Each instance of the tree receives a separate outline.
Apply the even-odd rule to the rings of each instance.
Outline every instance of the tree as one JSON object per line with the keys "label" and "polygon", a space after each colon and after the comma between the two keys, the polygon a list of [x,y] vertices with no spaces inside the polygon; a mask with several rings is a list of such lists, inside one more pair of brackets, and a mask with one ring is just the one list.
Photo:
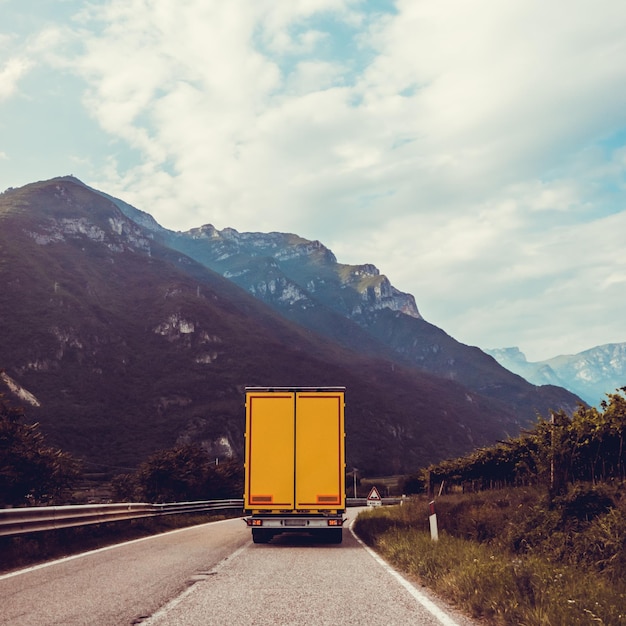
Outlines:
{"label": "tree", "polygon": [[243,472],[240,464],[230,461],[217,465],[199,445],[188,444],[157,452],[139,466],[136,476],[139,495],[148,502],[164,502],[235,498],[242,498],[243,486]]}
{"label": "tree", "polygon": [[124,473],[116,476],[112,479],[111,484],[112,495],[115,501],[124,502],[134,502],[141,498],[141,491],[137,483],[137,478],[136,474]]}
{"label": "tree", "polygon": [[626,452],[624,444],[624,440],[626,435],[626,397],[622,394],[626,394],[626,387],[621,387],[616,393],[608,395],[608,401],[603,401],[601,405],[607,420],[607,429],[611,444],[609,452],[612,464],[612,470],[613,476],[623,481],[626,477]]}
{"label": "tree", "polygon": [[52,504],[61,499],[79,475],[79,464],[70,454],[46,445],[38,424],[24,424],[25,415],[22,407],[13,407],[5,400],[4,395],[0,393],[0,506],[32,504]]}
{"label": "tree", "polygon": [[600,404],[600,409],[580,405],[571,417],[563,411],[551,412],[550,421],[539,416],[536,426],[518,436],[489,447],[476,450],[464,457],[445,461],[430,467],[431,484],[437,482],[477,490],[510,485],[545,484],[553,498],[567,491],[569,484],[579,481],[588,481],[594,483],[626,479],[626,387],[622,387]]}
{"label": "tree", "polygon": [[416,472],[406,477],[402,484],[402,494],[419,494],[428,492],[429,482],[429,473],[427,469],[421,469]]}

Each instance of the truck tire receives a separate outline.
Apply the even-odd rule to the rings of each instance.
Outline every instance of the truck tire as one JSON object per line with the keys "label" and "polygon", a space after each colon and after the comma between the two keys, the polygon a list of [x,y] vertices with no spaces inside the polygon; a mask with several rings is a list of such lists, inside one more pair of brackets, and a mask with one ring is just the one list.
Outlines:
{"label": "truck tire", "polygon": [[328,531],[328,535],[329,543],[338,544],[342,543],[343,536],[343,532],[341,528],[335,528]]}
{"label": "truck tire", "polygon": [[265,529],[257,528],[252,528],[252,536],[253,542],[259,544],[263,543],[267,543],[271,540],[273,536],[272,532]]}

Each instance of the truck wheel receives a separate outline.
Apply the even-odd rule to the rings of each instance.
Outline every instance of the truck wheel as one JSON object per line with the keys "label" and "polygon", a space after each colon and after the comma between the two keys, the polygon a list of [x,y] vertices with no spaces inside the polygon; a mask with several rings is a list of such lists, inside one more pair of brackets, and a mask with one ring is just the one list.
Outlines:
{"label": "truck wheel", "polygon": [[270,530],[254,528],[252,530],[252,538],[254,543],[268,543],[272,539],[273,535]]}
{"label": "truck wheel", "polygon": [[329,543],[338,544],[342,543],[343,536],[343,532],[341,528],[337,528],[335,529],[330,529],[328,532]]}

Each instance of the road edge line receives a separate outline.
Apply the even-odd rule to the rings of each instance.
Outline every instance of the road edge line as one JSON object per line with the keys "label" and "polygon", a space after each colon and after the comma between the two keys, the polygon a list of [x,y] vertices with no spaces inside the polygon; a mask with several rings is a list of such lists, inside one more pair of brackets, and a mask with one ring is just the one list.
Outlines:
{"label": "road edge line", "polygon": [[228,522],[234,519],[242,519],[240,518],[230,518],[222,520],[218,520],[176,529],[169,531],[139,538],[98,548],[92,550],[71,555],[62,558],[49,561],[0,575],[0,581],[48,567],[110,550],[129,545],[181,532],[206,525],[217,524]]}
{"label": "road edge line", "polygon": [[427,610],[438,620],[445,626],[461,626],[456,622],[449,615],[423,594],[408,580],[361,540],[356,534],[353,528],[356,517],[349,525],[350,532],[360,545],[390,574]]}

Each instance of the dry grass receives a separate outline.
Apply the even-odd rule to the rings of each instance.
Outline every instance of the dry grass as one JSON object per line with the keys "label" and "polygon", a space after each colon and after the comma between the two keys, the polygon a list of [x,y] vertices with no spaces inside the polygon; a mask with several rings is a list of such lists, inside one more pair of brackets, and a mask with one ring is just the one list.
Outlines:
{"label": "dry grass", "polygon": [[[571,494],[552,507],[537,493],[521,490],[466,496],[445,497],[437,501],[440,540],[432,543],[428,529],[428,510],[424,499],[403,507],[391,507],[367,512],[359,516],[355,531],[393,565],[453,602],[468,614],[494,624],[533,626],[572,626],[596,624],[615,625],[626,624],[626,570],[624,557],[626,538],[626,516],[619,500],[607,511],[581,513],[571,503],[579,501],[581,492]],[[589,490],[582,490],[589,497]]]}

